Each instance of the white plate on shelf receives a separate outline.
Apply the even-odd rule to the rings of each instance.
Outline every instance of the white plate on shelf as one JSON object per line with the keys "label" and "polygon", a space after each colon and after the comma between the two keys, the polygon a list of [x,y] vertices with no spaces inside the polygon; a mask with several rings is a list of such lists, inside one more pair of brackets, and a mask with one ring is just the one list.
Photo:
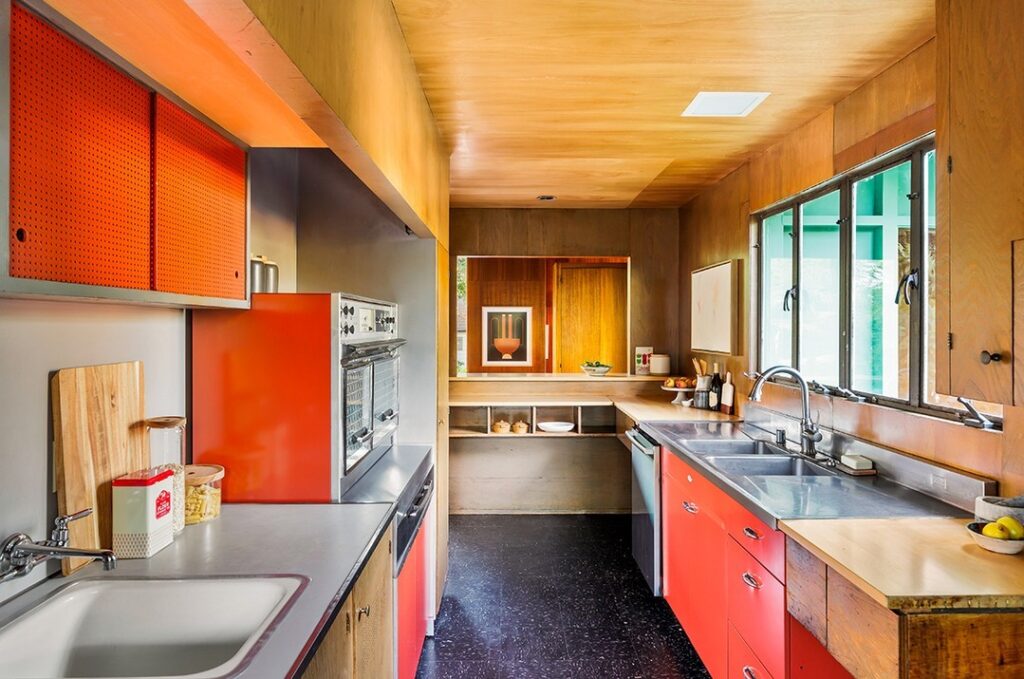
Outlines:
{"label": "white plate on shelf", "polygon": [[537,427],[542,431],[549,433],[567,433],[573,431],[575,427],[574,422],[564,422],[555,421],[551,422],[538,422]]}

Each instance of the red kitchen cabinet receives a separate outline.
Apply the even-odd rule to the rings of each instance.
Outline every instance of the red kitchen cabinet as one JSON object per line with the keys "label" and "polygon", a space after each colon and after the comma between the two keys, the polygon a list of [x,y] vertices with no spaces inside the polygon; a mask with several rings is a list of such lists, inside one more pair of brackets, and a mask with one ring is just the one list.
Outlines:
{"label": "red kitchen cabinet", "polygon": [[733,538],[728,537],[726,579],[728,594],[728,620],[770,674],[776,677],[786,677],[787,641],[787,616],[785,587],[755,558],[739,545]]}
{"label": "red kitchen cabinet", "polygon": [[669,451],[663,449],[663,537],[663,565],[665,597],[713,678],[725,676],[728,661],[726,587],[724,577],[727,536],[722,522],[717,513],[717,490]]}
{"label": "red kitchen cabinet", "polygon": [[753,652],[733,626],[729,626],[728,673],[728,679],[772,679],[772,676]]}
{"label": "red kitchen cabinet", "polygon": [[155,100],[153,143],[153,288],[159,291],[207,297],[244,299],[246,291],[246,153],[211,128],[168,100],[158,95]]}
{"label": "red kitchen cabinet", "polygon": [[727,507],[722,513],[730,536],[772,573],[780,582],[785,583],[785,535],[780,531],[769,528],[766,524],[744,507],[726,496],[724,499]]}
{"label": "red kitchen cabinet", "polygon": [[150,95],[149,91],[17,3],[10,4],[10,170],[9,275],[14,278],[148,290],[150,286]]}
{"label": "red kitchen cabinet", "polygon": [[427,631],[428,599],[428,585],[427,522],[423,522],[403,565],[396,582],[397,618],[397,638],[398,666],[397,679],[411,679],[415,678]]}
{"label": "red kitchen cabinet", "polygon": [[787,613],[789,628],[789,679],[855,679],[801,623]]}

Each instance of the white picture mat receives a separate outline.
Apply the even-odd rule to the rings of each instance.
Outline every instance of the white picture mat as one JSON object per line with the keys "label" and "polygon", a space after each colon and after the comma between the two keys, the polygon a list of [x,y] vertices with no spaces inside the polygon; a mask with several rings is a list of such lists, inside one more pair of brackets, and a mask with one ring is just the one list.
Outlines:
{"label": "white picture mat", "polygon": [[735,332],[735,260],[729,260],[694,271],[691,275],[691,350],[728,354],[733,352]]}

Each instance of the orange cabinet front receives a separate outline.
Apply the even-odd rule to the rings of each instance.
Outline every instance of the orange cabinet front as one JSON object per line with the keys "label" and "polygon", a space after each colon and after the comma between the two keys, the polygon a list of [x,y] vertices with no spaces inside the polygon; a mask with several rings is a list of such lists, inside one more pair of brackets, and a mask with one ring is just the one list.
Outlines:
{"label": "orange cabinet front", "polygon": [[398,670],[397,679],[415,679],[427,631],[428,592],[427,581],[428,576],[427,527],[425,522],[416,536],[396,581],[397,611],[397,640]]}
{"label": "orange cabinet front", "polygon": [[149,290],[150,286],[150,92],[18,4],[12,2],[10,34],[10,169],[9,274],[13,277],[57,282]]}
{"label": "orange cabinet front", "polygon": [[745,642],[735,628],[730,625],[729,632],[729,642],[728,679],[772,679],[772,676]]}
{"label": "orange cabinet front", "polygon": [[789,629],[789,679],[855,679],[800,622],[787,614]]}
{"label": "orange cabinet front", "polygon": [[663,449],[663,526],[663,566],[665,597],[713,678],[725,675],[728,660],[726,588],[724,578],[727,536],[721,519],[717,491],[701,476],[691,470],[670,451]]}
{"label": "orange cabinet front", "polygon": [[787,619],[785,587],[759,562],[730,537],[728,538],[726,575],[729,621],[770,674],[777,677],[785,677],[787,650]]}
{"label": "orange cabinet front", "polygon": [[153,142],[154,183],[153,192],[153,288],[159,291],[199,296],[244,300],[246,289],[246,153],[214,130],[168,100],[157,95],[155,104]]}

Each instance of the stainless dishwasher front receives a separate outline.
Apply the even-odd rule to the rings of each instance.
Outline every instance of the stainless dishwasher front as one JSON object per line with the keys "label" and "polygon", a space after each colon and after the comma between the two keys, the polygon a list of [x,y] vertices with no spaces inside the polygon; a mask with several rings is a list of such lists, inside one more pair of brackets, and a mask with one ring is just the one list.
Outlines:
{"label": "stainless dishwasher front", "polygon": [[660,498],[660,457],[658,444],[635,427],[625,432],[631,443],[632,488],[631,493],[631,532],[632,554],[654,596],[661,596],[661,543]]}

